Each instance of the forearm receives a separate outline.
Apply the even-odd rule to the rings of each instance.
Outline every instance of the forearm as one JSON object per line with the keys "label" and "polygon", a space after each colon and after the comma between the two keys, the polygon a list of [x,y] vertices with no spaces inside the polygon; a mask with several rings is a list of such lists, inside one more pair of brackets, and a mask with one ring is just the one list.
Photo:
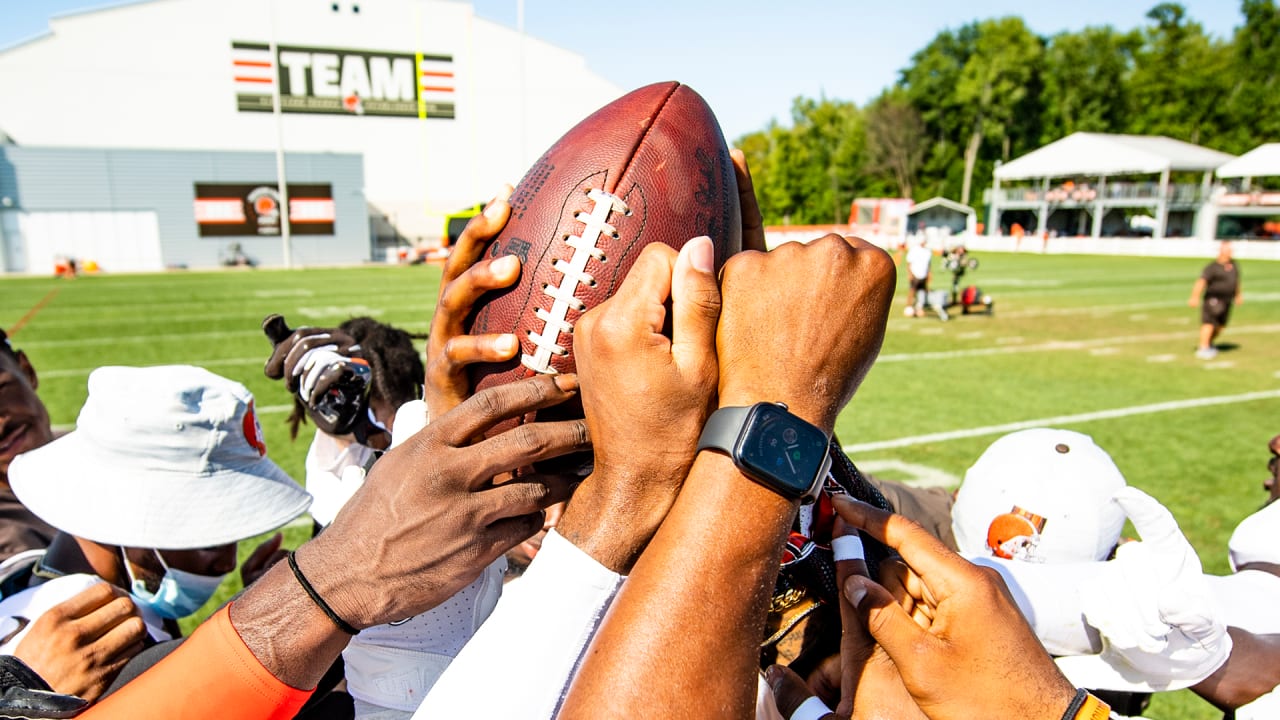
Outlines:
{"label": "forearm", "polygon": [[252,653],[227,615],[228,610],[222,610],[207,621],[172,653],[155,666],[81,715],[84,720],[142,720],[181,717],[196,720],[234,717],[249,720],[283,720],[293,717],[311,694],[311,690],[298,690],[281,681],[267,663],[254,662],[262,656]]}
{"label": "forearm", "polygon": [[1206,679],[1191,688],[1201,697],[1223,710],[1235,709],[1247,704],[1280,686],[1280,635],[1258,635],[1230,626],[1228,630],[1232,640],[1232,651],[1226,663]]}
{"label": "forearm", "polygon": [[1197,300],[1202,297],[1206,286],[1206,281],[1202,278],[1196,281],[1191,292],[1190,299],[1193,300]]}
{"label": "forearm", "polygon": [[655,718],[690,714],[689,702],[705,703],[696,710],[700,716],[748,717],[754,706],[759,643],[763,635],[766,608],[778,570],[781,548],[795,512],[795,503],[745,478],[723,454],[700,453],[676,502],[620,592],[586,656],[561,713],[562,718],[644,714]]}

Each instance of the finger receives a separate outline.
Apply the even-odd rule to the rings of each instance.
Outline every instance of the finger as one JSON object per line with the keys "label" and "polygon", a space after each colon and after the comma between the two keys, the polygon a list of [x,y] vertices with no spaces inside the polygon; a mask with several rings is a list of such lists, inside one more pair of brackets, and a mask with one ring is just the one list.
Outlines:
{"label": "finger", "polygon": [[714,268],[714,248],[709,237],[702,236],[688,241],[677,255],[671,279],[672,317],[672,355],[677,367],[695,369],[714,362],[715,335],[721,307],[721,299]]}
{"label": "finger", "polygon": [[539,532],[544,522],[544,514],[540,511],[525,515],[501,519],[490,524],[477,535],[476,546],[480,552],[482,561],[485,565]]}
{"label": "finger", "polygon": [[128,623],[131,619],[136,619],[141,622],[139,610],[130,598],[126,596],[117,598],[79,619],[75,621],[76,626],[86,639],[91,641],[102,637],[113,630],[117,626]]}
{"label": "finger", "polygon": [[338,348],[327,334],[305,337],[295,343],[286,356],[284,362],[284,377],[288,389],[292,392],[298,392],[298,377],[307,369],[308,357],[312,350],[325,351],[337,353]]}
{"label": "finger", "polygon": [[904,565],[898,564],[894,566],[887,563],[881,566],[880,583],[908,613],[913,613],[918,599],[909,592],[906,585],[906,570]]}
{"label": "finger", "polygon": [[[626,321],[635,322],[653,333],[662,333],[665,316],[663,306],[671,296],[672,286],[672,274],[677,258],[677,251],[662,243],[651,243],[645,247],[610,302]],[[656,307],[660,312],[653,312]]]}
{"label": "finger", "polygon": [[100,657],[109,658],[131,657],[141,650],[147,633],[145,624],[141,617],[135,615],[125,619],[109,628],[92,643],[101,653]]}
{"label": "finger", "polygon": [[441,285],[442,293],[445,286],[471,267],[482,256],[490,241],[499,234],[509,218],[511,209],[508,201],[514,189],[509,185],[504,185],[481,213],[470,220],[459,237],[445,264],[442,274]]}
{"label": "finger", "polygon": [[105,582],[98,582],[68,599],[55,607],[65,618],[74,619],[85,617],[118,597],[127,597],[124,592]]}
{"label": "finger", "polygon": [[532,474],[519,477],[478,493],[487,507],[481,512],[486,524],[492,524],[502,519],[527,515],[538,512],[569,498],[578,479],[563,475],[547,474]]}
{"label": "finger", "polygon": [[738,189],[741,213],[744,250],[755,250],[763,252],[767,250],[762,217],[754,190],[752,177],[743,151],[735,148],[730,153],[734,168]]}
{"label": "finger", "polygon": [[776,664],[769,667],[764,674],[780,715],[791,720],[818,720],[822,718],[835,718],[835,714],[813,694],[805,681],[791,669]]}
{"label": "finger", "polygon": [[283,540],[283,533],[277,532],[253,550],[243,563],[242,568],[257,569],[264,567],[267,560],[281,548]]}
{"label": "finger", "polygon": [[440,327],[446,331],[460,332],[464,320],[478,300],[487,292],[509,287],[520,278],[521,262],[519,256],[509,255],[497,258],[483,260],[470,267],[458,277],[443,287],[436,312],[438,317],[449,320]]}
{"label": "finger", "polygon": [[833,507],[842,518],[898,552],[909,566],[935,591],[935,595],[946,596],[949,585],[955,578],[962,578],[973,571],[967,562],[954,553],[920,526],[905,517],[876,508],[843,495],[837,495],[832,498]]}
{"label": "finger", "polygon": [[504,420],[560,403],[576,395],[578,387],[577,376],[573,374],[543,375],[485,389],[477,393],[434,422],[452,416],[446,427],[444,441],[456,447],[465,444],[468,439],[482,435],[488,429]]}
{"label": "finger", "polygon": [[1183,544],[1187,542],[1172,514],[1157,499],[1134,487],[1124,487],[1116,491],[1113,497],[1131,521],[1135,529],[1144,542],[1155,545]]}
{"label": "finger", "polygon": [[884,649],[899,668],[906,669],[918,665],[915,654],[928,651],[934,640],[917,622],[902,609],[882,586],[866,578],[854,576],[844,585],[844,596],[856,610],[856,616],[866,630]]}
{"label": "finger", "polygon": [[488,478],[542,461],[591,448],[585,420],[569,420],[567,421],[526,423],[484,440],[465,451],[475,455],[476,477]]}
{"label": "finger", "polygon": [[520,348],[516,335],[508,333],[503,334],[467,335],[458,335],[449,339],[445,345],[443,354],[446,362],[440,370],[451,374],[459,372],[468,365],[478,363],[491,363],[502,362],[513,358]]}
{"label": "finger", "polygon": [[[839,611],[843,630],[840,640],[840,688],[839,709],[851,708],[861,674],[866,661],[874,651],[874,641],[856,615],[856,609],[841,592]],[[843,588],[851,576],[867,576],[868,570],[865,560],[865,550],[857,530],[837,516],[833,525],[832,551],[835,559],[838,587]]]}

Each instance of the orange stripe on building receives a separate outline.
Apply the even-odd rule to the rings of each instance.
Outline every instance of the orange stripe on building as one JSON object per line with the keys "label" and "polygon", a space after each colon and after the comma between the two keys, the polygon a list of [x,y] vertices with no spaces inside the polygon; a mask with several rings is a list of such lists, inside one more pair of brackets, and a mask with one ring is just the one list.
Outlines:
{"label": "orange stripe on building", "polygon": [[264,83],[269,84],[274,81],[270,78],[263,78],[251,77],[237,76],[233,79],[238,82]]}
{"label": "orange stripe on building", "polygon": [[234,60],[232,65],[243,67],[260,67],[267,68],[272,67],[272,62],[266,61]]}
{"label": "orange stripe on building", "polygon": [[450,78],[454,77],[454,72],[421,70],[421,75],[424,77],[445,77]]}
{"label": "orange stripe on building", "polygon": [[454,88],[450,87],[436,86],[427,86],[425,85],[420,88],[424,92],[445,92],[450,93],[454,92]]}

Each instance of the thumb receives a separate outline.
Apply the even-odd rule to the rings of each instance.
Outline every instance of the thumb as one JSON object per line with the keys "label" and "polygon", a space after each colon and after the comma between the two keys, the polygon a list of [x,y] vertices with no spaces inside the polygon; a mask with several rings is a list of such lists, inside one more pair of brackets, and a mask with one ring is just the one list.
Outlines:
{"label": "thumb", "polygon": [[673,309],[672,314],[672,354],[678,367],[701,364],[715,346],[715,334],[721,308],[721,298],[714,267],[714,248],[709,237],[701,236],[689,240],[679,252],[673,269],[671,293]]}
{"label": "thumb", "polygon": [[1171,513],[1155,498],[1134,487],[1125,487],[1115,492],[1114,499],[1131,521],[1142,540],[1149,547],[1180,548],[1188,543]]}
{"label": "thumb", "polygon": [[884,587],[866,577],[854,575],[846,581],[843,587],[845,598],[856,610],[856,615],[866,629],[880,646],[884,649],[899,668],[906,670],[917,665],[911,655],[921,652],[929,638],[928,632],[913,620]]}
{"label": "thumb", "polygon": [[836,716],[814,694],[802,678],[789,668],[776,664],[769,667],[765,674],[767,683],[772,693],[780,717],[797,720],[814,720]]}

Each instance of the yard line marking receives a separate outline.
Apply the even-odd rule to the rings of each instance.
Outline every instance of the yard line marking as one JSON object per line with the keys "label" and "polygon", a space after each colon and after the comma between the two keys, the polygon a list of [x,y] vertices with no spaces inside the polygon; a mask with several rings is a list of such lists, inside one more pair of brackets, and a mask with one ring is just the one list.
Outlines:
{"label": "yard line marking", "polygon": [[1207,363],[1202,367],[1207,370],[1213,370],[1228,369],[1235,366],[1235,362],[1227,360],[1229,361],[1222,361]]}
{"label": "yard line marking", "polygon": [[[1084,314],[1099,315],[1130,311],[1186,307],[1186,302],[1165,300],[1137,303],[1060,308],[1028,308],[1020,310],[1002,310],[1000,316],[1006,318],[1014,318],[1080,315]],[[1245,293],[1245,299],[1248,303],[1271,302],[1280,301],[1280,293]],[[1191,318],[1178,318],[1172,322],[1189,322]]]}
{"label": "yard line marking", "polygon": [[59,286],[53,289],[48,293],[22,316],[7,332],[7,335],[11,337],[16,336],[21,329],[45,306],[56,297],[62,288]]}
{"label": "yard line marking", "polygon": [[313,297],[315,293],[311,290],[303,288],[284,288],[282,289],[276,289],[254,290],[253,295],[258,298],[298,297]]}
{"label": "yard line marking", "polygon": [[78,338],[57,340],[36,341],[24,343],[25,347],[56,347],[97,346],[114,343],[141,343],[163,341],[185,340],[195,338],[217,339],[242,336],[263,335],[259,328],[233,331],[207,331],[188,333],[170,333],[150,335]]}
{"label": "yard line marking", "polygon": [[[889,354],[879,356],[877,363],[909,362],[920,360],[932,360],[1032,352],[1052,352],[1068,350],[1083,350],[1115,344],[1137,344],[1175,340],[1184,340],[1193,341],[1194,337],[1189,332],[1178,332],[1099,338],[1088,340],[1062,341],[1052,341],[1031,345],[1004,345],[1000,346],[957,350]],[[1232,334],[1280,333],[1280,324],[1230,327]]]}
{"label": "yard line marking", "polygon": [[983,337],[985,333],[982,331],[974,331],[972,332],[968,332],[957,334],[956,337],[958,339],[975,339]]}
{"label": "yard line marking", "polygon": [[925,488],[930,487],[957,487],[960,483],[960,478],[950,474],[940,469],[894,459],[860,461],[858,465],[859,469],[868,473],[896,473],[908,476],[902,483],[909,486]]}
{"label": "yard line marking", "polygon": [[1020,336],[1009,336],[1005,337],[1000,337],[996,338],[996,343],[999,345],[1007,345],[1016,344],[1024,342],[1024,338]]}
{"label": "yard line marking", "polygon": [[[211,367],[243,365],[260,363],[265,364],[266,356],[260,357],[219,359],[189,363],[206,369]],[[48,371],[44,370],[39,371],[39,379],[50,379],[82,376],[86,376],[98,367],[89,367],[87,368],[76,368],[52,370]]]}
{"label": "yard line marking", "polygon": [[847,453],[855,453],[912,446],[929,443],[1008,433],[1032,428],[1059,426],[1193,408],[1239,403],[1280,398],[1280,389],[1232,395],[1204,397],[1076,414],[1042,418],[1017,422],[899,438],[892,440],[846,445],[842,449]]}
{"label": "yard line marking", "polygon": [[1089,351],[1092,356],[1100,356],[1113,355],[1119,353],[1121,349],[1113,347],[1107,346],[1106,347],[1096,348]]}
{"label": "yard line marking", "polygon": [[919,334],[924,335],[938,335],[942,334],[943,330],[941,327],[934,326],[936,327],[932,327],[922,328],[919,332]]}
{"label": "yard line marking", "polygon": [[1173,354],[1159,354],[1146,357],[1147,362],[1156,363],[1162,363],[1171,362],[1177,359],[1178,356]]}

